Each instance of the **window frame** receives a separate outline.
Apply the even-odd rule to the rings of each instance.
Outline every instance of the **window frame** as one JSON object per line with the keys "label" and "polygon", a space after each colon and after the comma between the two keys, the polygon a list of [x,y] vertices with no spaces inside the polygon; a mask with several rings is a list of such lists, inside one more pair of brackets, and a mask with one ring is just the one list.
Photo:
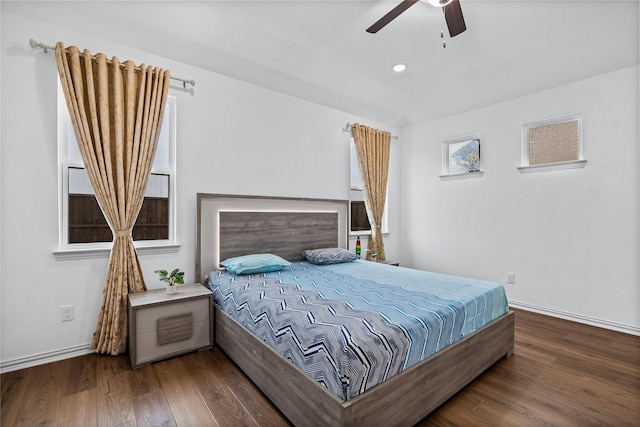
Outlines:
{"label": "window frame", "polygon": [[[350,141],[350,181],[349,204],[349,227],[348,225],[349,236],[371,236],[371,230],[360,230],[352,231],[351,224],[351,202],[354,201],[352,194],[353,191],[363,191],[362,180],[360,173],[354,139],[351,136]],[[384,213],[383,214],[381,228],[383,235],[389,234],[388,221],[388,205],[389,201],[388,190],[389,187],[387,182]],[[357,178],[358,182],[354,182],[354,178]],[[354,177],[354,171],[356,175]]]}
{"label": "window frame", "polygon": [[[58,78],[58,100],[57,111],[58,131],[58,198],[59,202],[58,213],[58,249],[52,252],[57,260],[109,257],[113,242],[69,243],[69,215],[68,211],[69,191],[69,168],[85,168],[82,160],[78,161],[69,158],[68,147],[70,135],[74,133],[61,84]],[[169,213],[168,238],[156,240],[140,240],[134,241],[134,245],[139,254],[172,253],[179,251],[180,246],[177,241],[176,148],[177,101],[175,96],[168,96],[164,114],[164,119],[170,128],[165,131],[168,138],[168,168],[152,168],[151,174],[169,175]]]}
{"label": "window frame", "polygon": [[[528,123],[522,126],[522,142],[521,165],[517,169],[522,173],[536,172],[569,169],[584,168],[587,162],[584,156],[583,131],[583,121],[581,112],[572,114],[560,116],[549,119]],[[571,122],[577,120],[578,124],[578,159],[574,160],[556,162],[530,165],[530,131],[537,128],[551,125]]]}
{"label": "window frame", "polygon": [[[483,175],[482,164],[482,157],[481,152],[482,140],[480,132],[453,139],[445,140],[442,147],[442,174],[438,176],[442,179],[447,179],[470,178],[480,177]],[[452,173],[450,169],[450,164],[451,146],[463,143],[471,143],[477,140],[478,148],[478,169],[464,172],[456,172]]]}

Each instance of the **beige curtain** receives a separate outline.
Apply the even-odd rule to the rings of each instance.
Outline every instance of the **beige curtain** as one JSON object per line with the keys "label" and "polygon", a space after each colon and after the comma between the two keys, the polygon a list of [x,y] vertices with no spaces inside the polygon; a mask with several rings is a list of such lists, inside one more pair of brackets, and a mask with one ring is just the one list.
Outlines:
{"label": "beige curtain", "polygon": [[108,60],[104,54],[91,55],[88,49],[81,53],[74,45],[66,50],[60,41],[56,46],[56,56],[60,78],[82,157],[98,202],[113,233],[114,238],[104,286],[102,304],[91,346],[100,353],[121,354],[127,349],[127,296],[129,292],[138,292],[146,289],[132,238],[132,230],[141,207],[155,152],[168,91],[170,75],[169,71],[142,65],[138,68],[130,61],[121,64],[117,58]]}
{"label": "beige curtain", "polygon": [[390,148],[390,133],[358,124],[353,124],[352,131],[362,180],[365,205],[369,221],[371,225],[371,236],[368,243],[366,259],[371,259],[371,254],[376,252],[378,260],[385,260],[384,243],[382,236],[382,218],[384,213],[388,176]]}

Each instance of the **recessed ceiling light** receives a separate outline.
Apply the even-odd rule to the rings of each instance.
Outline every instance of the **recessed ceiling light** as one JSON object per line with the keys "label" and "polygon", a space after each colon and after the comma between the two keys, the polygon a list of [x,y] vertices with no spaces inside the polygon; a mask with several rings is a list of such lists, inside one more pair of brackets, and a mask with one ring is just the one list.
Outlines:
{"label": "recessed ceiling light", "polygon": [[400,73],[406,70],[407,66],[406,64],[397,64],[392,67],[393,72]]}

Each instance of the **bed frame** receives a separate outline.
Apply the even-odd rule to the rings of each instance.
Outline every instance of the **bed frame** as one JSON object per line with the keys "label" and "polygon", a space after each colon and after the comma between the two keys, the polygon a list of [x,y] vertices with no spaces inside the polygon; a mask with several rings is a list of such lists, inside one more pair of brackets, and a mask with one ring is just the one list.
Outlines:
{"label": "bed frame", "polygon": [[[215,342],[243,371],[294,425],[341,426],[361,426],[380,425],[413,426],[504,356],[511,356],[514,348],[514,313],[510,312],[470,335],[349,401],[343,401],[309,377],[304,372],[270,348],[217,307],[215,307]],[[263,197],[207,194],[197,195],[197,244],[196,265],[197,279],[203,282],[209,272],[217,268],[219,261],[228,257],[249,253],[271,252],[291,261],[300,260],[302,250],[317,247],[347,247],[349,202],[344,200]]]}

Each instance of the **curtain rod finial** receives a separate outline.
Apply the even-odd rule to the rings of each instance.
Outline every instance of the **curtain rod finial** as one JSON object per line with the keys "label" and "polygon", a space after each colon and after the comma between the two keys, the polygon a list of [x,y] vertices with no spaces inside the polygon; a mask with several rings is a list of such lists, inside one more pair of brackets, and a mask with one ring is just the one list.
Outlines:
{"label": "curtain rod finial", "polygon": [[42,43],[37,42],[33,39],[29,39],[29,44],[31,48],[42,48],[46,54],[47,52],[48,54],[48,50],[53,50],[56,48],[49,46],[48,46]]}

